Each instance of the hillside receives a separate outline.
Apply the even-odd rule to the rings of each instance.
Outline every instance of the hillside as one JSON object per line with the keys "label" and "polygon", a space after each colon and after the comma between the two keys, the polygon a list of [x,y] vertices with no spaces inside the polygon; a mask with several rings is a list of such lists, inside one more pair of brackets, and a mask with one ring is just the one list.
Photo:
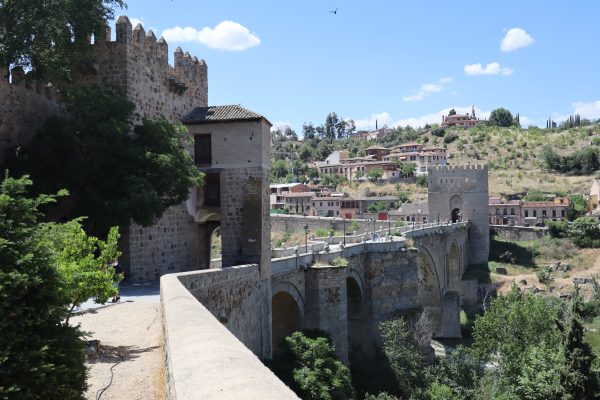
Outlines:
{"label": "hillside", "polygon": [[[593,174],[571,175],[549,171],[544,164],[542,157],[542,149],[547,145],[560,155],[568,155],[577,150],[589,148],[600,152],[600,126],[596,123],[580,127],[550,130],[533,127],[526,129],[513,127],[504,128],[482,125],[468,129],[458,128],[451,128],[441,131],[435,125],[429,129],[398,128],[377,141],[354,138],[347,138],[330,141],[314,138],[303,141],[283,141],[274,143],[274,152],[295,152],[295,164],[297,173],[309,175],[311,162],[324,160],[333,150],[348,150],[350,157],[363,156],[366,148],[373,145],[388,147],[410,142],[418,142],[426,145],[446,147],[448,152],[448,163],[456,165],[488,162],[489,168],[489,185],[490,195],[521,195],[534,188],[549,193],[587,193]],[[393,185],[349,182],[337,188],[359,196],[369,192],[377,195],[394,194],[400,191],[408,192],[413,202],[423,198],[426,192],[415,185]]]}

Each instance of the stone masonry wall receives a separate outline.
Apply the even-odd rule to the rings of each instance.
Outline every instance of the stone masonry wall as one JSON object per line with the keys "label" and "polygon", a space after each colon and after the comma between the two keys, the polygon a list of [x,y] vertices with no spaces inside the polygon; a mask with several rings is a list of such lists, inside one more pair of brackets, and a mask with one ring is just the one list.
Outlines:
{"label": "stone masonry wall", "polygon": [[[115,88],[123,93],[131,101],[136,104],[139,120],[163,117],[174,122],[179,122],[182,116],[196,106],[207,106],[208,100],[207,68],[205,63],[176,48],[174,68],[168,64],[168,45],[161,37],[158,41],[151,30],[147,34],[142,26],[138,25],[133,29],[127,17],[119,17],[116,26],[116,41],[110,41],[110,29],[103,35],[97,35],[95,43],[91,46],[92,50],[89,62],[91,71],[77,78],[80,83],[90,84],[94,83]],[[133,223],[130,228],[128,249],[129,259],[122,262],[129,271],[128,278],[133,281],[152,280],[165,273],[191,270],[198,267],[199,245],[200,241],[199,230],[186,210],[185,203],[169,208],[154,226],[143,227]]]}
{"label": "stone masonry wall", "polygon": [[53,90],[40,82],[33,82],[26,80],[20,80],[13,75],[13,83],[9,83],[4,79],[0,79],[0,161],[2,161],[6,150],[14,147],[26,145],[39,127],[48,116],[59,114],[61,111],[55,99],[55,94]]}
{"label": "stone masonry wall", "polygon": [[259,279],[259,270],[258,265],[246,265],[214,270],[207,270],[191,272],[178,275],[180,281],[200,303],[210,311],[222,324],[251,350],[255,355],[262,356],[270,350],[264,347],[264,343],[270,343],[270,332],[264,329],[264,318],[270,318],[270,314],[264,309],[265,299],[269,299],[270,289],[264,280]]}
{"label": "stone masonry wall", "polygon": [[544,237],[548,234],[547,228],[529,227],[503,226],[505,225],[494,225],[490,227],[490,235],[496,235],[500,238],[505,240],[516,241],[527,241],[540,239]]}
{"label": "stone masonry wall", "polygon": [[[313,235],[317,229],[323,229],[328,230],[332,228],[336,231],[343,232],[344,226],[344,221],[342,218],[328,217],[310,217],[286,215],[281,215],[273,214],[271,217],[272,230],[276,232],[304,232],[304,225],[308,225],[310,231],[309,235]],[[373,229],[373,221],[355,219],[359,227],[357,233],[371,232]],[[379,221],[375,223],[377,231],[382,224],[387,229],[387,221]],[[350,232],[350,221],[347,219],[345,223],[347,232]]]}
{"label": "stone masonry wall", "polygon": [[326,331],[331,337],[335,346],[336,353],[344,363],[348,361],[348,332],[347,309],[346,276],[346,271],[345,267],[324,266],[310,268],[307,275],[306,290],[305,327],[311,329],[320,329]]}

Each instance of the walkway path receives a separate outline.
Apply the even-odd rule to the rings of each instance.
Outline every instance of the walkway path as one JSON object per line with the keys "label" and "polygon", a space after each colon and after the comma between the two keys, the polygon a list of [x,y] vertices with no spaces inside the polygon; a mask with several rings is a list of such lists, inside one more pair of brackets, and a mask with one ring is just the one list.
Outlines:
{"label": "walkway path", "polygon": [[111,366],[113,375],[112,383],[101,395],[100,400],[143,400],[162,399],[163,383],[163,371],[161,367],[161,355],[160,304],[158,283],[140,285],[123,285],[121,292],[121,301],[116,304],[98,305],[91,302],[85,304],[82,308],[88,311],[71,319],[74,324],[80,324],[82,330],[89,332],[88,340],[100,340],[100,348],[97,354],[88,356],[86,364],[89,368],[88,377],[88,389],[85,399],[96,400],[99,390],[107,386],[111,379]]}

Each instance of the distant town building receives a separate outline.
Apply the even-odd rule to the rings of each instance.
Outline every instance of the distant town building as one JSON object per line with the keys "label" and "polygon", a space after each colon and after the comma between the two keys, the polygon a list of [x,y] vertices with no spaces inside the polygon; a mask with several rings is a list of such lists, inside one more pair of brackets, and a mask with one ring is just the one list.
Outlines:
{"label": "distant town building", "polygon": [[309,188],[305,185],[300,183],[291,183],[287,184],[270,184],[270,209],[284,209],[286,204],[285,195],[290,193],[305,192],[310,192]]}
{"label": "distant town building", "polygon": [[473,106],[471,114],[458,114],[452,109],[448,116],[442,116],[441,128],[454,127],[459,127],[468,128],[482,124],[487,123],[487,120],[481,120],[476,117],[475,113],[474,106]]}
{"label": "distant town building", "polygon": [[496,225],[538,226],[543,225],[546,220],[559,221],[566,218],[566,210],[570,203],[569,199],[557,197],[552,200],[542,201],[507,200],[500,197],[489,197],[489,223]]}

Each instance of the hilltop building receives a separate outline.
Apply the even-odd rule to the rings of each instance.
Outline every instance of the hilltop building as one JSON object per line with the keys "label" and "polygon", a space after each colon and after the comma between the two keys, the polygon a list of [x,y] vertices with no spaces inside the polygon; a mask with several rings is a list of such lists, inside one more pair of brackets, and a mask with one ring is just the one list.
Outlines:
{"label": "hilltop building", "polygon": [[471,114],[457,114],[453,108],[447,116],[442,116],[442,120],[441,127],[444,128],[451,127],[455,127],[470,128],[478,125],[487,123],[487,120],[481,120],[476,117],[475,112],[474,106],[473,105]]}

